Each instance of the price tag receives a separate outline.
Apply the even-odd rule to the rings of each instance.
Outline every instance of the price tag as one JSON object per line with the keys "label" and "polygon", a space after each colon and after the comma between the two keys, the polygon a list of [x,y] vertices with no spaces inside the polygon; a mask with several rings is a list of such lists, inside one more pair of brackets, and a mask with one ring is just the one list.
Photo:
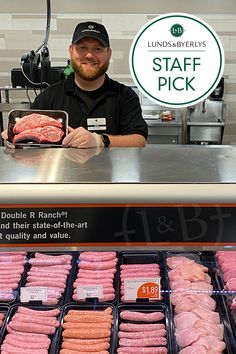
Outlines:
{"label": "price tag", "polygon": [[77,291],[78,299],[85,300],[83,299],[90,298],[103,298],[103,286],[101,285],[92,286],[88,285],[89,286],[79,286],[77,287]]}
{"label": "price tag", "polygon": [[47,294],[48,290],[47,287],[21,287],[20,290],[20,298],[21,302],[40,301],[44,302],[47,301],[48,296]]}
{"label": "price tag", "polygon": [[160,278],[148,278],[144,279],[138,278],[134,278],[136,279],[126,279],[124,282],[124,296],[126,301],[131,300],[133,301],[137,299],[147,299],[160,300],[161,298],[161,291]]}

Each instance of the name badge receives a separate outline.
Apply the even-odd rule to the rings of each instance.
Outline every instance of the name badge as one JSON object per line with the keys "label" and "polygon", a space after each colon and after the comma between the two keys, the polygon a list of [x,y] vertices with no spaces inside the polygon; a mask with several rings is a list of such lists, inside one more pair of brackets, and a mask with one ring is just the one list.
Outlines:
{"label": "name badge", "polygon": [[106,130],[106,118],[88,118],[87,121],[87,127],[89,131],[101,131]]}

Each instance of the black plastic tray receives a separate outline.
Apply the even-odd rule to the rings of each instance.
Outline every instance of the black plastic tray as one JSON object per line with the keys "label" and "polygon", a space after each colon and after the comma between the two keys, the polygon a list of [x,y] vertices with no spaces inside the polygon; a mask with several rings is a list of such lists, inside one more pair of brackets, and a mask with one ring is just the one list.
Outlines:
{"label": "black plastic tray", "polygon": [[68,116],[67,112],[58,110],[27,110],[21,109],[23,110],[13,110],[9,112],[8,117],[8,142],[12,143],[13,142],[14,134],[13,130],[14,126],[16,123],[17,119],[20,119],[27,115],[31,114],[32,113],[44,114],[50,117],[60,121],[62,124],[62,129],[64,133],[64,135],[59,143],[38,143],[32,140],[32,141],[23,142],[15,143],[15,146],[22,147],[61,147],[63,138],[67,135],[68,131]]}
{"label": "black plastic tray", "polygon": [[1,328],[0,329],[0,339],[2,335],[2,333],[4,330],[6,321],[7,321],[9,315],[10,307],[11,306],[5,305],[0,305],[0,313],[3,313],[4,315],[3,324]]}
{"label": "black plastic tray", "polygon": [[[111,303],[101,303],[91,304],[85,303],[87,304],[82,304],[68,303],[63,306],[60,318],[60,322],[62,326],[63,322],[63,320],[65,315],[67,314],[69,310],[103,310],[108,307],[112,308],[113,321],[113,325],[111,330],[110,345],[109,353],[111,354],[115,354],[114,348],[115,342],[115,332],[116,314],[116,310],[113,304]],[[61,326],[60,326],[56,335],[53,340],[49,354],[59,354],[61,348],[63,327]]]}
{"label": "black plastic tray", "polygon": [[[45,311],[54,309],[58,309],[61,313],[61,307],[57,306],[53,306],[35,305],[23,305],[19,303],[18,303],[11,305],[7,312],[6,319],[5,317],[4,325],[1,332],[0,339],[0,346],[3,342],[5,337],[8,333],[7,328],[7,326],[18,309],[18,307],[26,307],[35,310]],[[56,329],[56,331],[54,335],[49,336],[51,343],[50,348],[51,348],[53,341],[54,336],[56,336],[58,329]],[[58,319],[59,321],[60,316],[59,314]]]}
{"label": "black plastic tray", "polygon": [[27,253],[26,258],[26,262],[23,266],[24,269],[22,273],[21,272],[21,277],[19,282],[18,283],[18,287],[14,290],[12,291],[14,299],[7,301],[0,300],[0,306],[9,305],[9,306],[15,304],[17,302],[19,302],[20,292],[20,288],[22,285],[24,280],[25,274],[26,268],[27,270],[28,255]]}
{"label": "black plastic tray", "polygon": [[[76,254],[73,252],[38,252],[48,255],[56,256],[65,255],[71,255],[72,257],[71,264],[71,268],[68,275],[67,276],[66,288],[65,288],[64,292],[59,300],[58,304],[54,306],[61,306],[67,302],[66,300],[67,296],[67,292],[70,292],[70,288],[71,289],[73,284],[72,280],[72,276],[75,270],[76,266]],[[31,267],[30,263],[27,263],[26,269],[24,275],[21,285],[23,288],[27,282],[27,273],[30,269]],[[30,252],[28,259],[34,258],[35,252],[31,253]],[[35,302],[36,306],[40,302]],[[46,304],[43,306],[52,306],[50,305],[46,305]],[[29,303],[34,304],[34,301]],[[19,297],[19,302],[21,302],[20,299]]]}
{"label": "black plastic tray", "polygon": [[[172,321],[170,309],[168,305],[163,303],[164,302],[157,302],[159,303],[151,304],[119,304],[117,307],[117,311],[116,328],[115,326],[116,332],[116,338],[115,345],[116,351],[119,346],[119,340],[118,336],[119,326],[121,322],[124,323],[124,322],[129,323],[137,323],[137,322],[124,320],[120,318],[120,312],[123,310],[136,311],[148,313],[156,311],[160,311],[161,312],[165,315],[164,319],[158,322],[158,323],[162,323],[166,325],[165,326],[167,333],[166,337],[167,339],[167,345],[168,353],[174,354],[176,353],[177,354],[176,347],[173,347],[173,323]],[[138,322],[141,323],[143,322]]]}
{"label": "black plastic tray", "polygon": [[[137,263],[142,264],[157,263],[160,267],[161,286],[161,290],[162,300],[153,300],[149,302],[148,299],[137,299],[136,302],[141,303],[147,303],[152,304],[155,302],[161,301],[167,303],[169,303],[169,294],[167,290],[167,281],[166,276],[164,272],[163,263],[162,252],[143,251],[122,251],[124,252],[120,252],[120,258],[119,265],[126,264],[133,264]],[[121,300],[120,287],[121,283],[120,274],[120,268],[119,271],[118,287],[119,295],[119,303],[130,303],[129,301],[127,302],[122,302]]]}
{"label": "black plastic tray", "polygon": [[[94,304],[99,303],[103,303],[102,301],[98,301],[98,299],[96,298],[88,298],[84,300],[79,300],[77,301],[72,298],[74,289],[73,284],[77,277],[78,271],[78,265],[80,261],[79,257],[82,252],[77,252],[75,258],[76,256],[76,265],[75,265],[73,273],[71,275],[70,283],[71,285],[67,292],[65,303],[72,303],[79,304],[90,303]],[[113,304],[117,303],[118,299],[118,278],[119,258],[119,252],[116,252],[118,261],[116,266],[117,270],[114,275],[114,279],[113,284],[115,291],[115,297],[113,301],[109,301],[109,303],[113,303]]]}
{"label": "black plastic tray", "polygon": [[[166,263],[166,258],[169,256],[184,256],[194,260],[198,263],[208,267],[209,270],[208,273],[211,278],[211,283],[213,287],[213,293],[211,297],[216,301],[216,312],[218,312],[220,316],[221,322],[224,327],[224,341],[226,345],[226,349],[223,354],[232,354],[236,353],[234,346],[236,341],[233,338],[233,334],[230,323],[229,317],[225,307],[224,298],[221,289],[217,281],[216,270],[217,272],[214,256],[213,254],[206,254],[203,252],[171,252],[167,251],[169,252],[165,252],[165,260],[167,276],[168,276],[168,271],[169,269]],[[174,347],[178,353],[180,349],[176,341],[175,336],[173,336]],[[170,306],[172,319],[174,319],[174,306]],[[173,321],[173,331],[174,329],[174,320]]]}

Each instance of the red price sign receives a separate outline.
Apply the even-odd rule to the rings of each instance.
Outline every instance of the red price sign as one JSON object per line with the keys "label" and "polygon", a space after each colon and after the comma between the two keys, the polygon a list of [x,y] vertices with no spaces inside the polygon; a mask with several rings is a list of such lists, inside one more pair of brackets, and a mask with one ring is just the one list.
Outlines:
{"label": "red price sign", "polygon": [[161,287],[160,278],[148,278],[144,279],[138,278],[134,278],[136,279],[125,279],[124,284],[124,291],[125,301],[136,301],[136,299],[151,299],[160,300],[161,298]]}
{"label": "red price sign", "polygon": [[151,298],[160,299],[160,288],[159,284],[152,282],[149,282],[142,284],[138,289],[137,293],[137,297],[140,298]]}

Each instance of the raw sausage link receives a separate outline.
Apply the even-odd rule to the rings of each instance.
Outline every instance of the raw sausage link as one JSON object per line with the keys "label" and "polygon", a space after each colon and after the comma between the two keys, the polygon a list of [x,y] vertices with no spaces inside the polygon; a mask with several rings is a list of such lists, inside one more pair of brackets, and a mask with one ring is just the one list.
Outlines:
{"label": "raw sausage link", "polygon": [[4,342],[6,344],[8,344],[13,346],[16,348],[28,350],[37,349],[47,349],[48,351],[50,344],[50,342],[32,342],[34,341],[29,342],[25,340],[24,341],[20,340],[19,341],[19,337],[17,338],[12,335],[14,337],[10,337],[6,336]]}
{"label": "raw sausage link", "polygon": [[86,339],[93,339],[110,337],[111,331],[107,329],[98,329],[94,330],[88,329],[65,329],[63,332],[63,337],[73,338]]}
{"label": "raw sausage link", "polygon": [[114,269],[112,268],[116,267],[117,260],[116,259],[112,261],[97,262],[93,262],[81,261],[78,265],[78,266],[80,269],[97,270],[101,270]]}
{"label": "raw sausage link", "polygon": [[54,318],[55,317],[37,316],[31,316],[23,314],[17,313],[12,317],[12,320],[16,320],[24,322],[29,322],[39,324],[52,326],[59,327],[59,321]]}
{"label": "raw sausage link", "polygon": [[144,347],[157,346],[166,346],[167,344],[167,339],[164,337],[156,337],[158,338],[132,339],[124,338],[119,340],[119,345],[122,347],[132,347],[136,346],[137,347],[141,347],[146,346]]}
{"label": "raw sausage link", "polygon": [[[86,351],[76,351],[68,349],[61,349],[60,352],[60,354],[88,354],[88,352]],[[109,354],[109,352],[107,351],[100,351],[96,352],[96,354]],[[4,354],[3,352],[2,354]],[[6,354],[8,354],[7,352]]]}
{"label": "raw sausage link", "polygon": [[89,310],[69,310],[68,313],[70,315],[74,315],[76,316],[77,314],[82,315],[92,315],[90,314],[94,315],[99,316],[99,315],[104,316],[102,315],[107,314],[111,315],[112,313],[112,308],[110,307],[108,307],[104,310],[91,310],[93,311]]}
{"label": "raw sausage link", "polygon": [[56,317],[60,314],[60,310],[59,309],[47,310],[36,310],[28,308],[23,306],[19,306],[18,309],[18,313],[22,313],[27,314],[34,316],[49,316]]}
{"label": "raw sausage link", "polygon": [[31,342],[38,343],[43,343],[46,345],[50,346],[51,341],[48,337],[47,335],[43,335],[39,334],[37,335],[30,333],[18,332],[14,332],[16,333],[8,334],[6,335],[5,339],[12,338],[13,338],[20,341],[26,341],[27,343]]}
{"label": "raw sausage link", "polygon": [[[9,345],[11,344],[7,344],[3,343],[1,347],[3,352],[4,350],[8,353],[17,354],[26,354],[26,349],[15,348],[17,347],[13,346]],[[44,349],[32,349],[31,351],[30,349],[30,354],[48,354],[48,350]]]}
{"label": "raw sausage link", "polygon": [[121,347],[117,349],[117,352],[121,354],[137,353],[140,354],[167,354],[168,352],[167,348],[163,347]]}
{"label": "raw sausage link", "polygon": [[56,329],[52,326],[41,325],[33,323],[23,322],[14,320],[10,322],[8,326],[13,329],[17,331],[21,331],[30,333],[49,334],[54,334]]}
{"label": "raw sausage link", "polygon": [[68,314],[64,316],[64,321],[75,322],[89,322],[94,323],[92,322],[101,323],[99,322],[104,323],[106,322],[111,323],[112,319],[112,316],[110,315],[105,315],[99,316],[91,314],[92,315],[85,315],[79,314],[75,316]]}
{"label": "raw sausage link", "polygon": [[82,252],[79,257],[81,261],[82,260],[92,262],[97,262],[108,261],[112,260],[116,258],[116,252]]}
{"label": "raw sausage link", "polygon": [[97,322],[92,323],[72,322],[64,322],[62,325],[63,328],[66,329],[74,328],[75,329],[100,329],[111,329],[111,323],[106,323],[108,322],[102,323],[95,323]]}
{"label": "raw sausage link", "polygon": [[110,338],[107,338],[103,339],[105,338],[95,339],[80,339],[76,338],[78,339],[72,338],[64,338],[63,340],[66,342],[70,342],[72,343],[84,345],[91,344],[96,344],[105,342],[109,342],[110,340]]}
{"label": "raw sausage link", "polygon": [[67,259],[65,257],[62,257],[53,259],[43,258],[33,258],[29,259],[29,264],[33,265],[42,266],[46,266],[46,265],[50,266],[57,265],[61,265],[67,263]]}
{"label": "raw sausage link", "polygon": [[129,332],[119,331],[118,333],[118,337],[121,338],[139,339],[146,338],[164,337],[167,334],[166,329],[161,329],[156,331],[138,332]]}
{"label": "raw sausage link", "polygon": [[152,312],[148,313],[135,311],[121,311],[120,315],[121,319],[133,321],[151,322],[155,322],[163,320],[165,317],[165,315],[161,312]]}
{"label": "raw sausage link", "polygon": [[108,342],[105,342],[96,344],[88,345],[89,344],[85,345],[76,344],[64,341],[63,340],[62,347],[64,349],[68,349],[80,351],[86,351],[90,353],[93,352],[102,351],[100,350],[105,350],[109,349],[110,345]]}
{"label": "raw sausage link", "polygon": [[136,332],[153,331],[163,329],[165,328],[165,325],[163,324],[139,324],[125,323],[121,323],[119,327],[120,330],[123,331]]}

